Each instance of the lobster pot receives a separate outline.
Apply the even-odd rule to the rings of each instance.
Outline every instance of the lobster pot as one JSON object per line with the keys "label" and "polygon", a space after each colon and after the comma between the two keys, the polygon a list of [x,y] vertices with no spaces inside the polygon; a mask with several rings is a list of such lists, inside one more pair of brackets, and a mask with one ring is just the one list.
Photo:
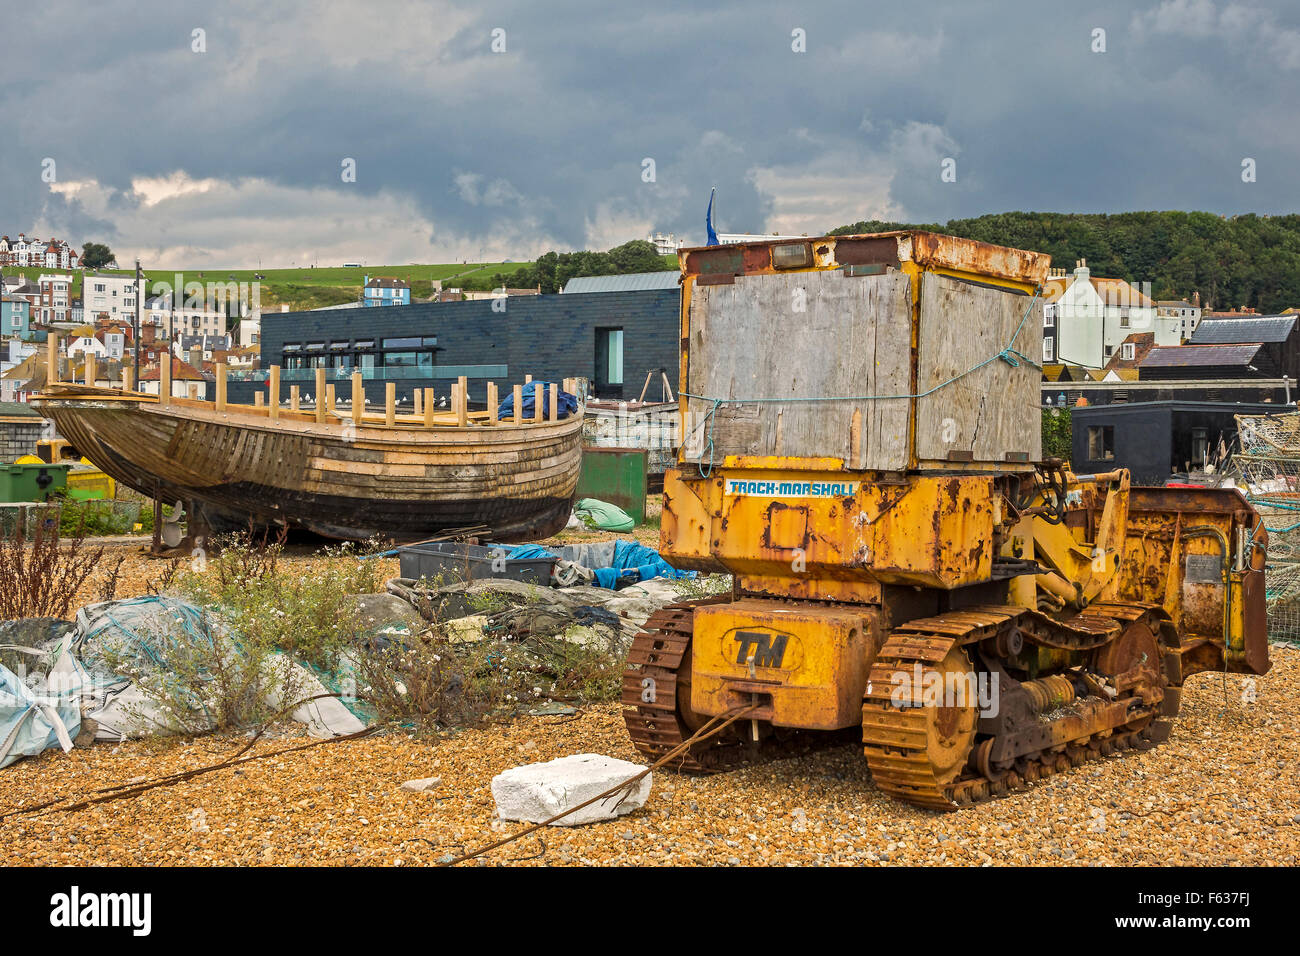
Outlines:
{"label": "lobster pot", "polygon": [[[720,463],[727,456],[839,458],[851,469],[893,471],[939,465],[1030,463],[1041,458],[1040,393],[1043,319],[1041,302],[1030,293],[1032,282],[979,272],[984,263],[956,239],[943,252],[970,273],[959,277],[909,260],[910,242],[878,243],[872,248],[889,250],[879,263],[796,271],[750,270],[754,249],[747,249],[742,270],[730,276],[690,276],[684,327],[686,416],[683,461]],[[819,264],[835,265],[836,244],[819,241]]]}

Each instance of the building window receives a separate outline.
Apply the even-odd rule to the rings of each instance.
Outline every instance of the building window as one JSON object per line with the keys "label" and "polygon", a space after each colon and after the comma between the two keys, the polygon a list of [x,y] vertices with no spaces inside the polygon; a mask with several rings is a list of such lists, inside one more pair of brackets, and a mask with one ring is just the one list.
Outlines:
{"label": "building window", "polygon": [[621,386],[623,382],[623,328],[596,328],[595,333],[595,375],[597,388],[604,386]]}
{"label": "building window", "polygon": [[1044,328],[1053,328],[1055,324],[1055,306],[1048,306],[1044,311]]}
{"label": "building window", "polygon": [[1122,346],[1122,359],[1126,361],[1133,361],[1135,357],[1135,343],[1124,343]]}
{"label": "building window", "polygon": [[1112,357],[1114,353],[1114,347],[1109,345],[1104,347],[1104,353],[1106,360]]}
{"label": "building window", "polygon": [[1043,358],[1046,363],[1054,360],[1054,339],[1050,338],[1045,338],[1043,341]]}
{"label": "building window", "polygon": [[1113,426],[1089,426],[1087,430],[1088,454],[1089,461],[1109,461],[1114,459],[1113,434]]}
{"label": "building window", "polygon": [[1126,328],[1130,327],[1130,319],[1128,309],[1122,309],[1120,313],[1119,324],[1121,328]]}
{"label": "building window", "polygon": [[1208,458],[1208,430],[1202,427],[1191,429],[1192,456],[1191,463],[1203,469]]}

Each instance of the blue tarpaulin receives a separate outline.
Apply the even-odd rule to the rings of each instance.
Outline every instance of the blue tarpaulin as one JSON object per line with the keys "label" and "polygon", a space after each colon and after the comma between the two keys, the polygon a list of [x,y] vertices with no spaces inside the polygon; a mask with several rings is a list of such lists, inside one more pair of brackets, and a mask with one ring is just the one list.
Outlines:
{"label": "blue tarpaulin", "polygon": [[[672,567],[653,549],[637,543],[620,539],[615,542],[611,566],[592,569],[598,586],[609,589],[615,589],[621,584],[631,584],[657,577],[676,579],[693,579],[697,573],[693,571],[683,571]],[[522,560],[544,558],[559,558],[557,554],[538,545],[533,544],[514,547],[508,556],[513,560]]]}
{"label": "blue tarpaulin", "polygon": [[[552,383],[535,381],[522,386],[522,414],[525,420],[534,419],[536,412],[536,390],[539,383],[543,390],[543,414],[545,418],[550,418],[549,389]],[[578,407],[576,397],[557,386],[557,401],[559,408],[558,418],[563,419],[574,413]],[[514,416],[513,391],[512,389],[498,405],[498,416],[501,420]]]}

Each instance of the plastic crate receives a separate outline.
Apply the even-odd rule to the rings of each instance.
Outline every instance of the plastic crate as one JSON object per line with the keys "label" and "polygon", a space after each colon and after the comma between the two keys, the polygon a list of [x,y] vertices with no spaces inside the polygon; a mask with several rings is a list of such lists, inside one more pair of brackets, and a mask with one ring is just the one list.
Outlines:
{"label": "plastic crate", "polygon": [[555,558],[544,558],[517,560],[501,559],[508,550],[505,546],[493,547],[452,542],[410,545],[398,548],[401,578],[433,580],[440,577],[444,583],[495,578],[505,578],[549,587]]}

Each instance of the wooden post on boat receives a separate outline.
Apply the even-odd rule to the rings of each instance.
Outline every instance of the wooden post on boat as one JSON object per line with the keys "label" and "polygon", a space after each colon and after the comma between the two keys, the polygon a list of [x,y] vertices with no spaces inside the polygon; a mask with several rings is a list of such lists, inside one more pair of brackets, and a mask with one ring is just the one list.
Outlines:
{"label": "wooden post on boat", "polygon": [[423,401],[424,389],[418,388],[414,388],[413,392],[414,414],[418,417],[423,415]]}
{"label": "wooden post on boat", "polygon": [[494,425],[498,424],[498,388],[495,382],[487,382],[487,401],[489,416],[489,424]]}
{"label": "wooden post on boat", "polygon": [[467,425],[467,400],[464,386],[458,382],[452,386],[452,406],[456,419],[457,425],[463,427]]}
{"label": "wooden post on boat", "polygon": [[385,424],[392,427],[395,423],[396,409],[396,384],[393,382],[387,382],[385,389]]}
{"label": "wooden post on boat", "polygon": [[353,423],[357,426],[362,425],[365,408],[365,397],[362,373],[358,370],[351,375],[351,387],[352,417]]}
{"label": "wooden post on boat", "polygon": [[[169,405],[172,398],[172,357],[170,351],[165,356],[159,355],[159,405]],[[132,369],[124,367],[124,376],[129,377]]]}
{"label": "wooden post on boat", "polygon": [[549,413],[548,420],[552,422],[558,421],[558,386],[554,383],[549,384]]}
{"label": "wooden post on boat", "polygon": [[467,376],[458,376],[459,396],[459,405],[457,411],[457,424],[463,427],[467,424],[468,416],[468,395]]}
{"label": "wooden post on boat", "polygon": [[48,332],[47,337],[46,375],[47,379],[46,386],[59,383],[59,353],[58,348],[59,336],[53,332]]}
{"label": "wooden post on boat", "polygon": [[515,385],[513,388],[513,423],[517,425],[523,423],[522,402],[522,396],[523,390],[521,385]]}
{"label": "wooden post on boat", "polygon": [[290,388],[290,411],[296,413],[300,411],[300,387],[293,384]]}
{"label": "wooden post on boat", "polygon": [[318,367],[315,371],[315,404],[316,420],[319,424],[327,421],[326,390],[326,370]]}
{"label": "wooden post on boat", "polygon": [[225,411],[227,407],[227,382],[226,367],[225,363],[219,362],[215,366],[215,383],[216,387],[215,406],[216,411],[221,412]]}
{"label": "wooden post on boat", "polygon": [[197,400],[198,394],[198,385],[191,383],[188,387],[188,397],[192,400]]}
{"label": "wooden post on boat", "polygon": [[435,408],[434,399],[434,392],[432,388],[426,388],[421,390],[423,393],[423,422],[426,427],[431,427],[434,423]]}
{"label": "wooden post on boat", "polygon": [[254,406],[259,409],[264,407],[264,395],[260,390],[255,392],[254,397]]}
{"label": "wooden post on boat", "polygon": [[534,422],[541,423],[544,419],[544,390],[542,381],[539,381],[534,384],[534,395],[535,403]]}
{"label": "wooden post on boat", "polygon": [[84,353],[85,357],[84,369],[86,380],[85,384],[92,387],[94,386],[97,378],[96,371],[96,359],[94,353],[88,350]]}
{"label": "wooden post on boat", "polygon": [[133,383],[132,379],[133,369],[124,363],[122,365],[122,380],[124,392],[131,391]]}
{"label": "wooden post on boat", "polygon": [[321,420],[329,421],[332,419],[335,407],[335,385],[331,383],[325,386],[325,418]]}
{"label": "wooden post on boat", "polygon": [[524,384],[528,384],[532,383],[533,379],[532,374],[526,374]]}
{"label": "wooden post on boat", "polygon": [[268,392],[268,400],[270,408],[269,415],[270,419],[278,419],[280,414],[280,368],[277,364],[269,367]]}

